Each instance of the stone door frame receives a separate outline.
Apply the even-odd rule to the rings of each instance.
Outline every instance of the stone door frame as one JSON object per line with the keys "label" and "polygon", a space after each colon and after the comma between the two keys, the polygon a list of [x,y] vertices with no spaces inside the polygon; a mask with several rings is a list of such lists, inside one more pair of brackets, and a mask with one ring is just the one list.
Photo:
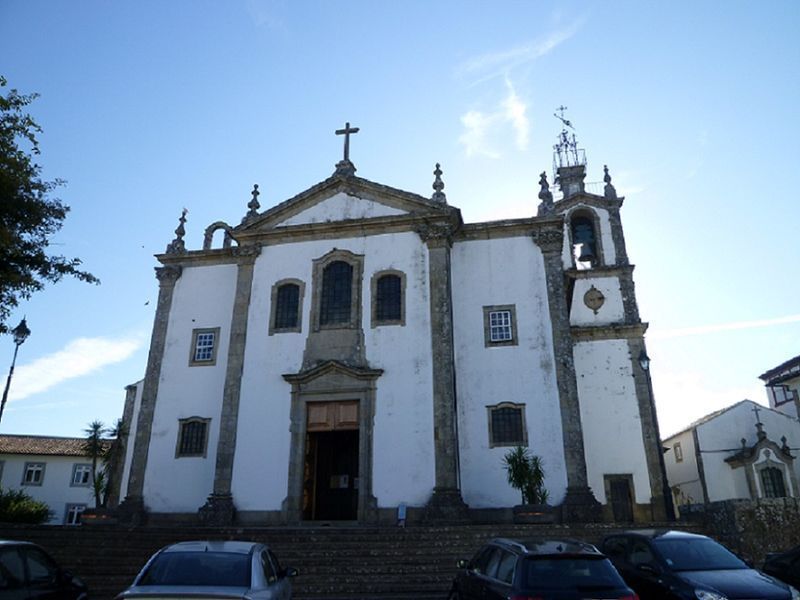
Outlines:
{"label": "stone door frame", "polygon": [[373,455],[374,421],[376,397],[376,380],[382,374],[382,370],[354,368],[332,360],[306,371],[282,376],[292,385],[290,417],[290,446],[287,495],[282,504],[283,521],[294,525],[303,521],[302,505],[307,431],[307,404],[315,402],[330,402],[359,401],[359,479],[357,521],[362,523],[377,522],[378,518],[377,501],[373,494]]}

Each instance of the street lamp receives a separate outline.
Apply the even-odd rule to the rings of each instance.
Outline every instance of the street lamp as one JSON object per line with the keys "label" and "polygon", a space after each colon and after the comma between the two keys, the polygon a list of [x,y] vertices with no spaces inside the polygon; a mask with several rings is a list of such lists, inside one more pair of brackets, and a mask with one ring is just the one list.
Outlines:
{"label": "street lamp", "polygon": [[650,406],[655,430],[655,434],[658,446],[658,451],[659,461],[662,477],[663,498],[666,515],[669,520],[674,520],[675,516],[673,500],[666,473],[663,448],[661,442],[659,426],[655,407],[651,380],[649,370],[651,360],[643,347],[637,359],[646,376]]}
{"label": "street lamp", "polygon": [[11,330],[15,346],[14,354],[2,398],[2,402],[0,404],[0,419],[1,421],[7,399],[10,385],[13,374],[18,351],[20,346],[26,341],[31,332],[27,326],[25,318],[24,317],[17,327]]}

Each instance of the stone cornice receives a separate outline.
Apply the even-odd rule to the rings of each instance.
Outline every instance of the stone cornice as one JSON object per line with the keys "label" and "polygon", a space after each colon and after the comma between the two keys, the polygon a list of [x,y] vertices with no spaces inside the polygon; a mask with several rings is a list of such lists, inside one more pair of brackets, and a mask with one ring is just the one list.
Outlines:
{"label": "stone cornice", "polygon": [[574,326],[570,328],[572,337],[575,342],[589,341],[612,340],[638,339],[643,337],[648,327],[648,323],[641,322],[636,324],[629,325],[619,324],[613,324],[593,326]]}
{"label": "stone cornice", "polygon": [[464,224],[455,237],[455,241],[465,241],[526,236],[532,235],[536,231],[557,229],[561,231],[563,227],[563,217],[545,218],[530,218],[503,220]]}
{"label": "stone cornice", "polygon": [[598,266],[591,269],[580,270],[574,269],[569,269],[565,271],[565,275],[571,279],[591,279],[613,277],[619,277],[625,274],[632,274],[635,265],[619,265],[617,266]]}
{"label": "stone cornice", "polygon": [[564,213],[577,206],[584,205],[609,210],[615,209],[619,210],[623,203],[625,197],[607,198],[603,196],[583,192],[558,201],[554,203],[554,209],[556,213]]}
{"label": "stone cornice", "polygon": [[234,247],[220,249],[188,251],[184,254],[180,255],[162,254],[156,255],[156,259],[164,265],[171,265],[183,267],[203,266],[233,264],[238,264],[240,258],[234,254]]}
{"label": "stone cornice", "polygon": [[283,374],[284,380],[290,383],[307,383],[332,372],[337,372],[345,375],[353,379],[370,381],[376,379],[382,375],[384,371],[381,369],[371,369],[356,367],[352,367],[338,361],[327,361],[309,369],[296,373]]}

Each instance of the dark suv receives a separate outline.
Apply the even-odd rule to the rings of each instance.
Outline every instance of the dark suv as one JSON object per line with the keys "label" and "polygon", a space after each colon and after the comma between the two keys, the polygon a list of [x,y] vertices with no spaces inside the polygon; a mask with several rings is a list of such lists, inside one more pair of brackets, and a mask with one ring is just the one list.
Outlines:
{"label": "dark suv", "polygon": [[29,542],[11,541],[0,541],[0,598],[12,600],[31,598],[53,600],[85,600],[87,596],[87,588],[81,580],[59,567],[53,559],[39,546]]}
{"label": "dark suv", "polygon": [[677,531],[646,530],[628,532],[606,537],[601,546],[602,550],[612,561],[626,581],[641,597],[650,600],[725,600],[748,599],[773,600],[800,600],[800,594],[789,586],[749,566],[719,543],[706,536]]}
{"label": "dark suv", "polygon": [[626,585],[609,560],[592,545],[579,541],[567,539],[517,541],[500,538],[491,541],[480,549],[471,560],[459,560],[457,564],[460,571],[454,579],[450,593],[449,600],[487,599],[520,600],[544,598],[551,600],[573,600],[592,599],[639,600],[633,591]]}

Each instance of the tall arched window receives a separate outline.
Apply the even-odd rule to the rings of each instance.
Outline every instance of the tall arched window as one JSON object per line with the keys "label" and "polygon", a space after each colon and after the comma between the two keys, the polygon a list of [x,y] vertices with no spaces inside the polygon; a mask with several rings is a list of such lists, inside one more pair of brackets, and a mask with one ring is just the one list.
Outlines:
{"label": "tall arched window", "polygon": [[760,475],[763,487],[765,497],[770,498],[775,498],[786,497],[786,490],[782,470],[776,467],[768,467],[760,470]]}
{"label": "tall arched window", "polygon": [[349,323],[351,318],[352,288],[353,267],[345,261],[334,261],[327,265],[323,270],[320,306],[320,325],[343,324]]}
{"label": "tall arched window", "polygon": [[274,327],[276,330],[283,329],[293,329],[298,327],[298,313],[300,293],[299,285],[288,283],[277,288],[276,301]]}

